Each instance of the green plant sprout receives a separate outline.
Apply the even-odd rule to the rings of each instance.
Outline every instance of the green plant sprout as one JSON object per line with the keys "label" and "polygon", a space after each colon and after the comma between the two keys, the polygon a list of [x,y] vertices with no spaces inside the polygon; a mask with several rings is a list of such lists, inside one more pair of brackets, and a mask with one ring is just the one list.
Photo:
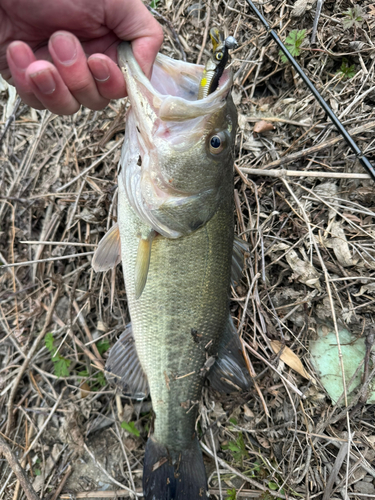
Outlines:
{"label": "green plant sprout", "polygon": [[236,500],[237,497],[236,490],[234,487],[233,489],[227,490],[227,495],[225,499],[226,500]]}
{"label": "green plant sprout", "polygon": [[110,344],[108,340],[99,340],[96,344],[97,347],[99,352],[101,355],[106,352],[110,348]]}
{"label": "green plant sprout", "polygon": [[349,65],[348,59],[344,58],[343,58],[341,66],[338,72],[342,77],[344,79],[349,79],[354,77],[356,73],[356,68],[354,64],[353,65]]}
{"label": "green plant sprout", "polygon": [[69,368],[71,361],[65,358],[58,353],[57,354],[57,349],[54,345],[54,339],[52,333],[47,333],[45,337],[45,347],[49,350],[51,355],[51,359],[54,364],[54,371],[55,375],[59,378],[61,377],[65,377],[69,376]]}
{"label": "green plant sprout", "polygon": [[[301,30],[292,30],[287,37],[284,44],[292,56],[295,57],[299,56],[301,52],[301,46],[305,39],[306,35],[306,29]],[[283,63],[287,63],[288,59],[282,50],[280,49],[279,54]]]}
{"label": "green plant sprout", "polygon": [[139,430],[135,427],[135,423],[134,422],[130,422],[128,423],[124,421],[121,424],[121,428],[122,428],[131,434],[139,438],[140,434]]}
{"label": "green plant sprout", "polygon": [[243,467],[243,459],[248,457],[248,452],[247,452],[245,443],[243,437],[242,433],[239,433],[239,434],[235,441],[229,441],[227,445],[222,445],[222,449],[225,450],[229,450],[232,454],[234,461],[241,464],[241,467]]}
{"label": "green plant sprout", "polygon": [[342,21],[343,23],[343,28],[345,29],[349,29],[353,27],[354,25],[354,28],[360,28],[367,17],[364,11],[360,6],[357,5],[352,8],[349,8],[348,11],[344,12],[345,16]]}

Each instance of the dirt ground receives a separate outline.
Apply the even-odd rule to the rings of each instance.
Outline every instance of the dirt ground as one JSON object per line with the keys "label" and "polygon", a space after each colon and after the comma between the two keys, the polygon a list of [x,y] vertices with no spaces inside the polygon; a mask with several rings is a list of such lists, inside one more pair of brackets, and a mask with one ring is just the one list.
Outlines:
{"label": "dirt ground", "polygon": [[[175,58],[204,63],[210,53],[208,30],[217,25],[240,43],[231,56],[234,75],[233,97],[239,113],[235,168],[236,234],[251,243],[241,283],[232,290],[231,313],[240,334],[254,384],[249,393],[218,394],[207,386],[203,392],[197,424],[213,499],[255,498],[356,499],[375,498],[375,403],[366,404],[374,374],[375,236],[375,186],[295,71],[281,59],[278,48],[244,1],[153,0],[153,12],[165,30],[163,53]],[[27,499],[23,484],[32,485],[40,499],[141,498],[142,460],[151,418],[151,401],[135,402],[120,396],[106,381],[102,370],[109,350],[129,321],[121,265],[111,272],[97,274],[91,269],[92,251],[116,218],[116,169],[123,140],[126,99],[113,102],[100,113],[83,108],[71,118],[33,110],[18,100],[9,88],[1,90],[0,171],[0,448],[7,453],[0,458],[0,500]],[[293,46],[297,60],[369,159],[373,159],[375,119],[375,5],[371,1],[325,0],[314,45],[310,41],[315,11],[315,0],[280,1],[270,0],[256,3],[282,40]],[[347,379],[345,393],[335,405],[313,364],[310,349],[319,331],[350,331],[352,345],[358,337],[365,340],[367,357],[358,365],[359,386],[353,391]],[[12,460],[17,457],[26,473],[24,479]]]}

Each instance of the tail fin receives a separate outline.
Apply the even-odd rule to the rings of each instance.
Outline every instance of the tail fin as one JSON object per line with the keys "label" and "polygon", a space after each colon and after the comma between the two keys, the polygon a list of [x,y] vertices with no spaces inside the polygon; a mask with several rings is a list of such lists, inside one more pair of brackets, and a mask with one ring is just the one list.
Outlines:
{"label": "tail fin", "polygon": [[143,476],[144,500],[203,500],[207,499],[207,485],[205,469],[201,450],[197,439],[190,447],[178,452],[170,450],[163,445],[158,443],[151,436],[146,445]]}

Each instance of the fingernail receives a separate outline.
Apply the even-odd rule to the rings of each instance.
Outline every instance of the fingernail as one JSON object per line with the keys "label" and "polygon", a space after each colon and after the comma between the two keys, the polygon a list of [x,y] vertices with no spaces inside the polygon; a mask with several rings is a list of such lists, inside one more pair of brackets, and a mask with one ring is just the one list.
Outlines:
{"label": "fingernail", "polygon": [[50,70],[46,69],[41,71],[30,74],[30,77],[35,84],[38,88],[40,92],[47,95],[51,94],[55,91],[56,87],[56,83],[54,78]]}
{"label": "fingernail", "polygon": [[13,62],[19,69],[23,70],[27,68],[31,62],[33,62],[28,51],[20,44],[12,44],[8,49],[8,54],[11,58]]}
{"label": "fingernail", "polygon": [[51,37],[51,42],[55,55],[61,64],[68,65],[72,64],[76,60],[77,54],[77,50],[75,38],[73,36],[66,34],[56,34]]}
{"label": "fingernail", "polygon": [[90,58],[89,62],[90,68],[91,71],[95,79],[96,80],[100,82],[104,82],[109,79],[110,75],[108,66],[106,62],[99,58]]}

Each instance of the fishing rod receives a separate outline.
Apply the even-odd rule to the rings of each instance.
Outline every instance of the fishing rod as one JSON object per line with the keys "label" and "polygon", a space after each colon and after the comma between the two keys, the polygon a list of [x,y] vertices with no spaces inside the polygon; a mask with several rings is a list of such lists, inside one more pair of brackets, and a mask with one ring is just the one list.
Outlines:
{"label": "fishing rod", "polygon": [[314,96],[320,105],[328,115],[333,123],[336,127],[363,167],[369,173],[373,180],[375,180],[375,170],[373,166],[347,131],[339,119],[324,99],[304,72],[303,70],[282,42],[275,31],[271,27],[258,9],[251,0],[246,0],[250,7],[267,30],[267,32],[282,50],[287,58]]}

